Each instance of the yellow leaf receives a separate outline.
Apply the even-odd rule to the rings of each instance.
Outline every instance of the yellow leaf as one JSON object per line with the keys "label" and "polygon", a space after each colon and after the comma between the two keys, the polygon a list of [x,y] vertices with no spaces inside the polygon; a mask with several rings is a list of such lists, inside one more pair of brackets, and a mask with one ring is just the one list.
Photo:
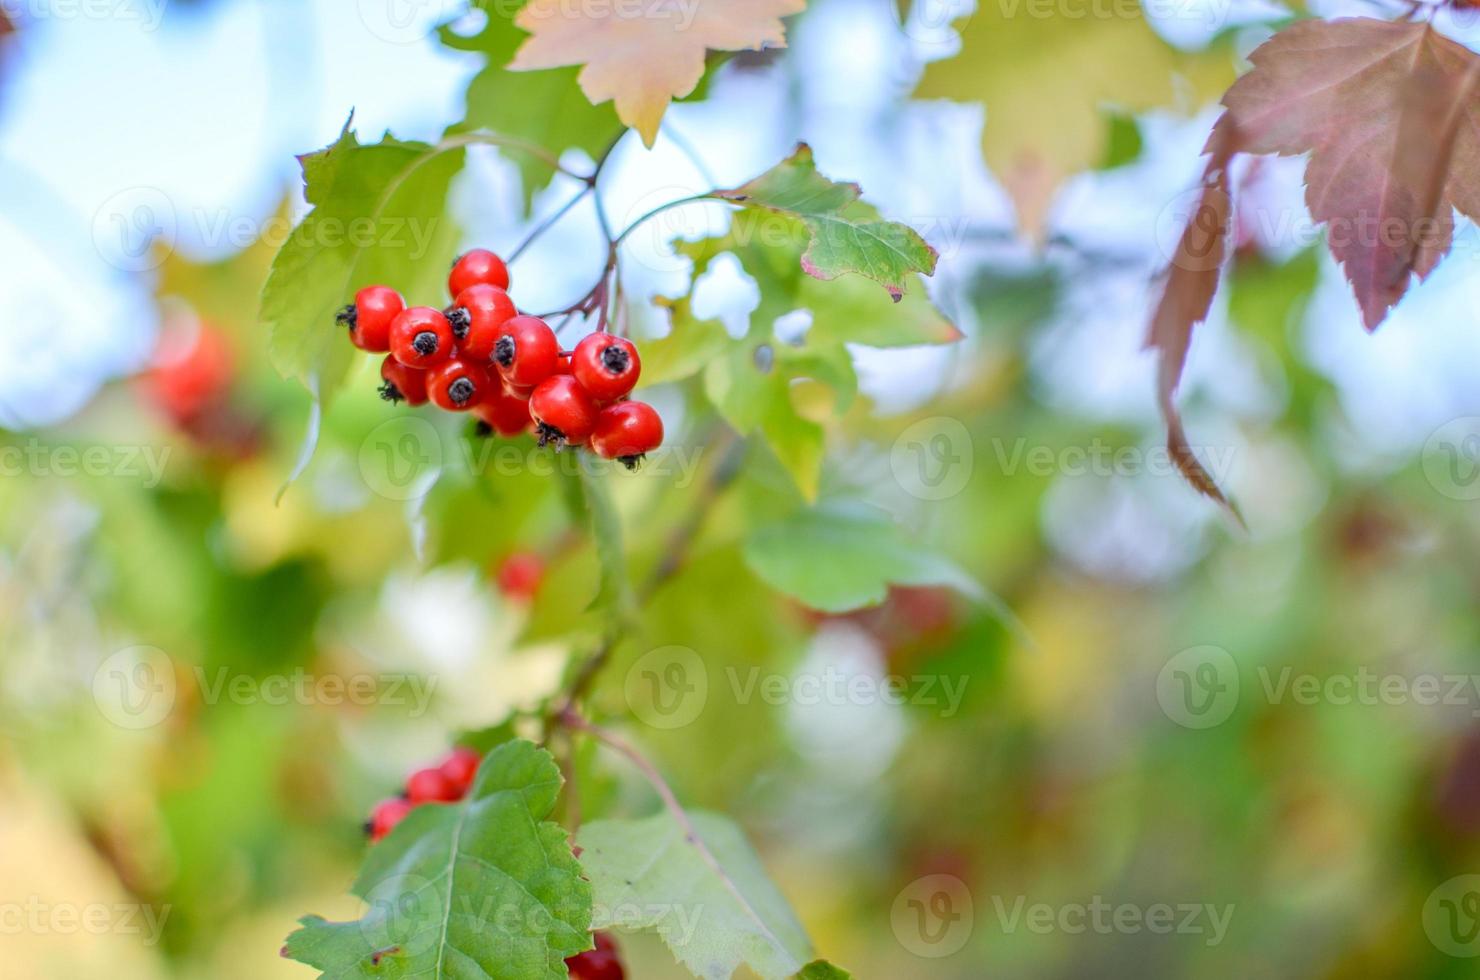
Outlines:
{"label": "yellow leaf", "polygon": [[519,72],[583,64],[577,80],[593,105],[613,100],[622,123],[638,130],[647,146],[654,144],[663,115],[671,100],[691,94],[704,74],[706,50],[736,51],[785,46],[785,30],[780,18],[803,11],[807,0],[533,0],[519,12],[514,23],[530,34],[508,68]]}
{"label": "yellow leaf", "polygon": [[1213,100],[1234,80],[1234,62],[1228,47],[1220,43],[1203,52],[1180,52],[1162,41],[1140,15],[1140,5],[1130,0],[1106,8],[1116,16],[1098,16],[1087,1],[1056,12],[1026,0],[1005,4],[983,3],[960,27],[963,47],[960,55],[928,66],[916,97],[983,102],[987,111],[982,143],[986,162],[1014,200],[1021,228],[1036,239],[1053,194],[1064,178],[1098,165],[1104,157],[1108,132],[1102,112],[1108,108],[1137,111],[1163,106],[1194,112]]}

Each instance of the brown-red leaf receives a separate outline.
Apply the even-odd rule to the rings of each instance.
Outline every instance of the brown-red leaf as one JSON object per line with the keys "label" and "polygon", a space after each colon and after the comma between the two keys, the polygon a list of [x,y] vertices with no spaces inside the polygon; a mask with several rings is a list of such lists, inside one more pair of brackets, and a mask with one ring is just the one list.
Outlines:
{"label": "brown-red leaf", "polygon": [[1168,447],[1181,472],[1196,489],[1236,511],[1194,456],[1182,428],[1174,398],[1193,330],[1209,312],[1225,252],[1231,212],[1227,168],[1235,153],[1311,154],[1306,169],[1306,201],[1313,218],[1326,226],[1328,244],[1352,286],[1367,329],[1374,329],[1408,289],[1414,275],[1425,278],[1452,247],[1454,209],[1480,221],[1480,106],[1473,103],[1480,80],[1480,57],[1423,24],[1354,19],[1302,21],[1273,36],[1250,55],[1253,68],[1223,96],[1225,111],[1209,139],[1202,193],[1166,274],[1164,289],[1150,326],[1147,345],[1159,351],[1158,398],[1168,426]]}

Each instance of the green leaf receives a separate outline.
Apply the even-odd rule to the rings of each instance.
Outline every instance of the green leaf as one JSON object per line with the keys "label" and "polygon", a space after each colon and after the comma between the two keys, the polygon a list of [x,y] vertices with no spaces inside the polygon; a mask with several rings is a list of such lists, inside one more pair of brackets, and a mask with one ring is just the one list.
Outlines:
{"label": "green leaf", "polygon": [[938,255],[914,229],[900,223],[884,221],[873,207],[860,202],[861,190],[856,184],[834,182],[817,171],[810,146],[799,144],[792,156],[737,189],[716,191],[710,196],[746,207],[800,219],[805,231],[806,248],[799,258],[803,269],[816,279],[831,280],[848,273],[862,274],[884,285],[896,302],[904,295],[908,279],[915,273],[933,274]]}
{"label": "green leaf", "polygon": [[810,942],[785,899],[773,885],[740,829],[727,817],[695,811],[688,816],[708,853],[687,839],[684,828],[666,811],[639,821],[606,820],[589,823],[578,835],[583,865],[591,882],[598,912],[594,927],[656,932],[687,970],[705,980],[726,980],[744,962],[763,980],[782,980],[798,973],[811,957]]}
{"label": "green leaf", "polygon": [[642,351],[642,375],[640,383],[644,386],[679,381],[697,374],[730,346],[731,340],[720,321],[698,319],[693,314],[689,296],[674,300],[658,297],[653,302],[668,310],[671,327],[668,336],[645,342]]}
{"label": "green leaf", "polygon": [[846,971],[824,960],[818,960],[809,964],[797,974],[795,980],[852,980],[852,975]]}
{"label": "green leaf", "polygon": [[583,500],[588,516],[600,568],[600,581],[597,595],[589,607],[594,610],[609,611],[618,617],[630,612],[633,599],[626,567],[621,522],[607,482],[600,473],[592,473],[586,466],[580,466],[580,484]]}
{"label": "green leaf", "polygon": [[[487,14],[486,26],[476,35],[457,35],[448,24],[439,29],[443,44],[459,50],[480,52],[488,57],[486,67],[471,80],[467,93],[465,119],[454,131],[486,129],[526,140],[558,154],[569,148],[580,149],[596,160],[624,129],[609,102],[593,107],[577,84],[578,67],[526,72],[509,72],[506,68],[520,44],[529,36],[512,22],[524,3],[505,0],[476,0],[473,6]],[[506,155],[519,168],[526,211],[536,193],[548,185],[555,174],[547,164],[525,153],[510,149]]]}
{"label": "green leaf", "polygon": [[754,529],[743,548],[748,565],[764,582],[817,610],[839,613],[883,602],[890,585],[947,585],[978,601],[988,601],[984,588],[965,571],[945,557],[907,542],[899,526],[885,513],[859,505],[835,503],[798,512],[778,522]]}
{"label": "green leaf", "polygon": [[319,397],[327,403],[345,378],[356,352],[334,316],[359,288],[378,282],[388,284],[410,297],[437,296],[444,290],[445,271],[457,241],[457,231],[444,210],[449,182],[462,166],[463,151],[385,137],[380,143],[362,145],[348,123],[335,144],[301,159],[310,211],[276,255],[262,293],[259,318],[268,331],[271,359],[279,372],[312,388],[316,377]]}
{"label": "green leaf", "polygon": [[593,946],[590,937],[592,894],[561,827],[543,820],[553,808],[563,780],[551,755],[526,740],[504,743],[487,756],[466,799],[458,805],[419,805],[388,837],[371,848],[353,891],[369,904],[363,919],[337,923],[309,915],[287,940],[284,955],[317,968],[330,980],[341,978],[426,976],[438,980],[565,980],[565,959]]}

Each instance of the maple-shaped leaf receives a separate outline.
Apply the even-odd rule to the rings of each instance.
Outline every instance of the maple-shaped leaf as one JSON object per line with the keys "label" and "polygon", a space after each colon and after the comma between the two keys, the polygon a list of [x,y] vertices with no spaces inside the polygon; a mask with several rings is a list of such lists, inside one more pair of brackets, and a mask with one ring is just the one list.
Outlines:
{"label": "maple-shaped leaf", "polygon": [[512,740],[494,749],[483,762],[468,796],[459,804],[418,806],[386,839],[372,846],[353,891],[368,904],[364,917],[352,922],[329,922],[317,916],[306,916],[283,948],[283,955],[318,968],[326,979],[417,976],[440,980],[561,980],[569,975],[563,960],[591,947],[592,894],[561,826],[543,820],[553,808],[563,780],[550,754],[525,740]]}
{"label": "maple-shaped leaf", "polygon": [[985,161],[1014,201],[1019,225],[1030,238],[1040,239],[1055,192],[1067,177],[1099,165],[1106,158],[1109,132],[1104,116],[1107,105],[1131,112],[1166,106],[1196,111],[1223,91],[1235,78],[1231,45],[1221,40],[1202,52],[1179,51],[1157,36],[1135,3],[1115,8],[1113,16],[1097,16],[1076,5],[1030,8],[1020,0],[992,4],[982,0],[959,26],[962,53],[927,65],[914,96],[984,103],[986,114],[981,143]]}
{"label": "maple-shaped leaf", "polygon": [[1226,497],[1192,454],[1173,400],[1194,328],[1206,318],[1216,291],[1232,215],[1227,167],[1235,153],[1311,154],[1306,167],[1306,201],[1313,218],[1327,226],[1328,245],[1350,280],[1367,329],[1374,329],[1407,290],[1414,276],[1425,277],[1449,250],[1453,235],[1453,208],[1480,219],[1480,108],[1472,104],[1480,81],[1480,57],[1422,24],[1355,18],[1297,23],[1274,36],[1250,54],[1253,69],[1224,94],[1225,111],[1209,139],[1204,186],[1166,274],[1164,290],[1152,317],[1147,344],[1159,351],[1158,396],[1168,427],[1168,446],[1180,470],[1197,490],[1227,505]]}
{"label": "maple-shaped leaf", "polygon": [[807,0],[690,0],[683,2],[573,4],[567,0],[531,0],[518,14],[514,23],[531,34],[508,67],[515,72],[582,65],[578,83],[594,105],[612,101],[622,122],[638,131],[649,148],[654,144],[665,109],[673,99],[691,94],[704,74],[706,52],[749,50],[785,46],[784,17],[802,12]]}
{"label": "maple-shaped leaf", "polygon": [[1327,224],[1328,244],[1352,285],[1367,329],[1374,329],[1406,291],[1413,276],[1425,277],[1449,249],[1453,231],[1452,208],[1480,219],[1480,106],[1473,104],[1480,73],[1480,57],[1436,32],[1429,24],[1353,19],[1299,22],[1276,35],[1250,54],[1253,69],[1230,88],[1223,101],[1228,110],[1220,126],[1233,126],[1237,150],[1251,153],[1311,154],[1306,169],[1306,202],[1315,220]]}
{"label": "maple-shaped leaf", "polygon": [[915,274],[933,275],[939,254],[916,231],[904,224],[883,220],[875,209],[859,200],[862,192],[857,184],[836,182],[818,172],[811,147],[802,142],[788,159],[738,188],[713,192],[710,196],[748,207],[799,218],[809,234],[809,242],[801,257],[802,268],[816,279],[831,280],[847,273],[860,273],[882,284],[896,300],[902,298],[908,278]]}

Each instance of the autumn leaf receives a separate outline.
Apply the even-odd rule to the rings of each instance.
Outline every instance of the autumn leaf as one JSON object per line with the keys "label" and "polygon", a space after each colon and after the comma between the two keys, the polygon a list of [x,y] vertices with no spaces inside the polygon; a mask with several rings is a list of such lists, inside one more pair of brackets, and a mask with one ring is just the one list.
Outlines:
{"label": "autumn leaf", "polygon": [[1435,32],[1429,25],[1354,19],[1300,22],[1274,36],[1251,54],[1252,70],[1233,85],[1222,100],[1226,108],[1205,149],[1209,159],[1202,190],[1174,256],[1149,329],[1148,346],[1159,350],[1158,398],[1168,426],[1168,446],[1180,470],[1196,489],[1226,505],[1226,497],[1192,454],[1173,400],[1194,328],[1207,317],[1218,282],[1230,221],[1228,167],[1235,153],[1311,154],[1306,167],[1306,203],[1313,217],[1327,227],[1328,245],[1350,281],[1367,329],[1374,329],[1405,293],[1414,275],[1425,278],[1452,246],[1454,208],[1480,219],[1480,197],[1473,180],[1480,172],[1480,110],[1470,103],[1480,77],[1480,57]]}
{"label": "autumn leaf", "polygon": [[1209,159],[1203,177],[1203,185],[1165,276],[1162,297],[1153,315],[1146,344],[1159,352],[1157,387],[1158,402],[1168,428],[1167,447],[1175,466],[1195,489],[1228,508],[1242,522],[1240,514],[1195,455],[1188,440],[1175,401],[1194,327],[1206,318],[1214,296],[1227,247],[1231,213],[1228,172],[1235,146],[1235,127],[1225,117],[1214,130],[1207,149]]}
{"label": "autumn leaf", "polygon": [[531,34],[508,67],[515,72],[583,65],[577,80],[593,105],[613,100],[621,122],[638,130],[647,146],[652,146],[669,102],[692,93],[703,75],[707,50],[737,51],[785,46],[785,31],[781,18],[803,11],[807,0],[691,0],[687,3],[661,2],[619,5],[600,0],[585,3],[568,0],[532,0],[517,15],[515,24]]}
{"label": "autumn leaf", "polygon": [[1356,18],[1297,23],[1260,46],[1250,57],[1254,67],[1225,94],[1226,120],[1237,128],[1239,151],[1288,155],[1311,153],[1306,169],[1306,201],[1313,217],[1327,226],[1328,244],[1352,285],[1367,329],[1374,329],[1406,291],[1413,275],[1426,276],[1449,249],[1453,232],[1452,207],[1480,219],[1480,108],[1471,103],[1480,73],[1480,57],[1425,25]]}
{"label": "autumn leaf", "polygon": [[1234,63],[1227,43],[1220,42],[1201,52],[1178,51],[1161,39],[1140,14],[1137,4],[1111,18],[1088,13],[1088,4],[1067,6],[1056,13],[1032,10],[1023,0],[1008,0],[982,4],[960,24],[961,54],[927,65],[915,96],[984,103],[987,114],[982,135],[983,158],[1014,201],[1020,227],[1030,238],[1039,239],[1054,196],[1065,178],[1099,165],[1107,155],[1109,129],[1103,116],[1109,106],[1126,113],[1169,105],[1193,111],[1210,102],[1234,80]]}

